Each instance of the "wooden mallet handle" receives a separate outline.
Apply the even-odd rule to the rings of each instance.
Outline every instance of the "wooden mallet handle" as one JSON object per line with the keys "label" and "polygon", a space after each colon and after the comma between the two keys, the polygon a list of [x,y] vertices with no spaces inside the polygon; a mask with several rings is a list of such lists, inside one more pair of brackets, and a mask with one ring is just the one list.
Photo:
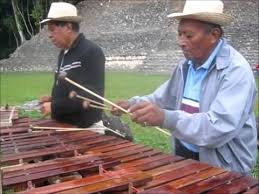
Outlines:
{"label": "wooden mallet handle", "polygon": [[128,114],[130,114],[129,111],[128,111],[114,103],[103,97],[99,95],[85,87],[75,82],[67,77],[66,78],[66,73],[64,74],[65,73],[60,73],[59,79],[63,79],[75,86],[81,89],[94,96],[113,106],[119,109],[125,113]]}
{"label": "wooden mallet handle", "polygon": [[[90,90],[84,87],[70,79],[66,77],[66,72],[62,72],[61,74],[60,72],[59,79],[63,79],[75,86],[79,88],[96,97],[113,106],[117,108],[125,113],[129,115],[131,115],[129,111],[108,100],[109,99],[106,99]],[[169,136],[170,136],[172,135],[168,132],[158,127],[155,127],[156,129]]]}

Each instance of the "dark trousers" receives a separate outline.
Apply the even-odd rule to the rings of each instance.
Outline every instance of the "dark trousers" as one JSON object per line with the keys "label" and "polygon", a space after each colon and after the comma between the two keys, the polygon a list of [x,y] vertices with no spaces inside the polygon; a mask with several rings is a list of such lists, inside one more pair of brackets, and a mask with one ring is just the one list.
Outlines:
{"label": "dark trousers", "polygon": [[186,148],[179,140],[175,138],[175,154],[179,156],[181,156],[188,159],[193,159],[199,161],[199,153],[194,152]]}

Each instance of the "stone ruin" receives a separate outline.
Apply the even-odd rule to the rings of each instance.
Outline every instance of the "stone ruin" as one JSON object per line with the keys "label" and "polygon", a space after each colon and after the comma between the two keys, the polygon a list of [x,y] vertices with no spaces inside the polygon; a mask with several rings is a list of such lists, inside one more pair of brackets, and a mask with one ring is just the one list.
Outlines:
{"label": "stone ruin", "polygon": [[[181,11],[185,1],[181,0],[86,0],[79,3],[77,6],[83,19],[81,23],[81,30],[87,38],[95,42],[103,48],[106,58],[106,69],[118,71],[139,71],[147,73],[169,73],[178,60],[183,57],[181,51],[177,45],[177,21],[166,18],[169,13]],[[241,0],[223,0],[225,4],[225,8],[226,12],[234,16],[235,20],[231,25],[224,28],[226,39],[238,50],[245,56],[252,66],[258,64],[258,0],[251,0],[247,1]],[[41,32],[23,44],[8,58],[0,61],[0,68],[1,72],[10,71],[52,71],[56,64],[56,58],[58,54],[58,50],[50,42],[47,37],[46,29],[44,28]]]}

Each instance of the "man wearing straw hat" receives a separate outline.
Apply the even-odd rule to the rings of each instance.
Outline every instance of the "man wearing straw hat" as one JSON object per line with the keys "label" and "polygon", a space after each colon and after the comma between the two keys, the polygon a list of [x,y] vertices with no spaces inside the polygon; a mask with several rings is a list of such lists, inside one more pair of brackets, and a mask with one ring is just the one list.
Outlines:
{"label": "man wearing straw hat", "polygon": [[101,110],[93,109],[87,109],[83,108],[81,99],[69,99],[69,93],[74,90],[79,95],[83,95],[89,98],[93,98],[92,96],[88,96],[79,89],[70,84],[58,79],[59,72],[66,72],[67,76],[79,84],[90,89],[96,93],[102,96],[104,95],[104,68],[105,58],[102,49],[92,42],[86,39],[82,33],[79,33],[79,23],[82,19],[78,15],[76,7],[71,4],[63,2],[52,2],[47,18],[40,22],[43,24],[47,24],[48,30],[48,35],[52,43],[57,47],[61,49],[58,59],[58,61],[51,97],[43,97],[40,99],[42,112],[46,114],[50,112],[53,119],[82,127],[87,127],[101,120]]}
{"label": "man wearing straw hat", "polygon": [[[148,95],[140,97],[136,96],[127,101],[123,100],[117,102],[117,105],[129,110],[132,120],[142,125],[157,126],[170,130],[173,138],[173,150],[176,155],[194,159],[233,171],[239,172],[243,174],[250,174],[252,169],[256,162],[256,134],[255,119],[253,111],[256,95],[256,84],[250,66],[246,60],[239,52],[229,45],[227,41],[222,37],[223,33],[222,26],[227,25],[231,22],[232,17],[223,13],[223,2],[219,0],[187,0],[182,13],[173,13],[167,17],[179,20],[178,31],[178,43],[181,48],[184,55],[185,59],[179,63],[173,71],[170,79],[163,84],[152,93]],[[113,107],[112,114],[122,114],[117,108]]]}

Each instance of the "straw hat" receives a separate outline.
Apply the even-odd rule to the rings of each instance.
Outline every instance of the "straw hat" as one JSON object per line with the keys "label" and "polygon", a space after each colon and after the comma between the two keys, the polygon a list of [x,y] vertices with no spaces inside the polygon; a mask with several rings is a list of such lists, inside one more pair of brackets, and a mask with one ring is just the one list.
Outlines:
{"label": "straw hat", "polygon": [[45,23],[49,21],[63,21],[74,22],[78,23],[81,21],[81,17],[77,15],[77,8],[73,5],[69,3],[61,2],[53,2],[50,7],[47,18],[41,21],[40,24]]}
{"label": "straw hat", "polygon": [[224,6],[222,1],[218,0],[186,0],[183,11],[182,13],[172,13],[166,17],[180,19],[186,18],[187,19],[193,19],[203,21],[220,25],[226,25],[230,24],[233,18],[229,15],[223,13],[223,8]]}

